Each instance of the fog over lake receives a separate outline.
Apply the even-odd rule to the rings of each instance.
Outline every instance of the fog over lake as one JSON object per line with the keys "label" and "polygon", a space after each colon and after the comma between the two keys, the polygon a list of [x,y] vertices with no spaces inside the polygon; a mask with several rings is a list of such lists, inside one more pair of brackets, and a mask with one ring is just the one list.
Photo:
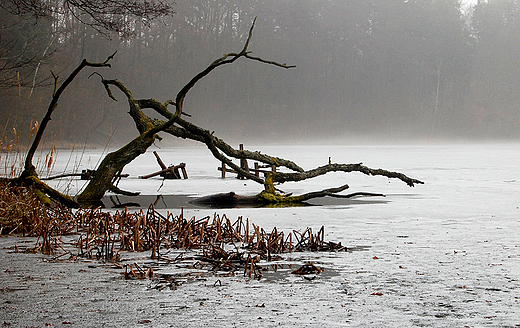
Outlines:
{"label": "fog over lake", "polygon": [[[45,53],[57,55],[36,62],[38,70],[33,67],[18,68],[18,81],[15,70],[1,70],[0,80],[14,83],[0,88],[0,126],[8,138],[13,138],[13,126],[20,138],[27,138],[32,121],[42,119],[53,92],[51,71],[60,73],[59,83],[84,59],[101,63],[117,50],[109,68],[95,68],[81,73],[63,94],[48,130],[55,135],[49,138],[62,145],[87,144],[103,147],[110,138],[112,145],[122,146],[137,134],[122,93],[112,90],[117,102],[109,98],[98,76],[88,78],[93,72],[125,84],[137,99],[156,99],[162,102],[172,99],[195,76],[224,54],[237,53],[243,48],[255,16],[256,22],[248,49],[253,56],[291,66],[287,69],[244,58],[218,68],[202,79],[187,95],[183,110],[192,116],[189,120],[225,139],[243,143],[284,141],[291,142],[310,142],[336,138],[346,140],[360,139],[405,140],[518,139],[520,128],[520,75],[519,4],[515,1],[347,1],[261,1],[247,0],[219,2],[199,0],[174,3],[175,14],[145,24],[141,19],[127,20],[135,33],[129,40],[114,33],[107,37],[78,21],[72,12],[65,11],[49,21],[26,18],[31,24],[14,23],[4,27],[5,48],[9,55],[8,44],[24,44],[18,30],[38,38],[39,42],[27,44],[37,59]],[[8,23],[10,17],[4,10],[0,12]],[[40,83],[43,87],[33,88],[33,80]]]}
{"label": "fog over lake", "polygon": [[[194,264],[157,263],[144,253],[125,254],[124,262],[154,266],[155,273],[183,276],[178,285],[159,290],[153,280],[126,281],[110,263],[72,261],[16,252],[18,245],[37,244],[38,240],[19,236],[0,239],[0,321],[13,326],[109,326],[250,327],[296,326],[301,327],[519,327],[520,323],[520,54],[520,0],[421,0],[283,1],[263,0],[144,2],[151,15],[126,11],[141,6],[118,0],[86,2],[7,0],[0,7],[0,177],[13,176],[12,167],[18,168],[57,90],[80,63],[98,63],[81,71],[60,95],[34,162],[41,178],[96,169],[107,152],[121,148],[140,134],[128,110],[154,102],[172,111],[181,105],[184,119],[208,133],[194,136],[178,119],[174,124],[180,139],[162,131],[148,136],[150,148],[125,167],[118,188],[141,193],[136,198],[107,193],[103,200],[104,211],[146,211],[152,202],[160,213],[181,213],[188,218],[224,215],[232,220],[242,217],[265,229],[287,231],[324,228],[326,239],[347,246],[349,252],[285,253],[280,263],[261,262],[266,270],[260,281],[238,274],[198,272]],[[371,168],[400,172],[425,183],[411,188],[397,179],[353,173],[333,173],[299,182],[288,182],[276,187],[295,195],[349,184],[347,192],[381,193],[385,196],[313,199],[304,206],[278,208],[256,207],[209,208],[191,202],[198,197],[229,192],[252,197],[264,188],[254,181],[237,179],[231,174],[221,179],[220,163],[204,145],[181,139],[187,136],[200,141],[218,136],[232,146],[292,160],[307,170],[331,163],[362,163]],[[161,170],[152,152],[156,150],[167,166],[185,163],[189,179],[138,178]],[[45,180],[51,187],[76,197],[87,182],[78,178]],[[311,261],[324,271],[312,281],[291,274],[292,268]],[[150,117],[136,124],[149,129],[153,120],[171,118],[145,106],[141,113]],[[56,150],[47,169],[44,164],[50,149]],[[210,66],[233,58],[226,66]],[[117,91],[116,81],[126,86]]]}

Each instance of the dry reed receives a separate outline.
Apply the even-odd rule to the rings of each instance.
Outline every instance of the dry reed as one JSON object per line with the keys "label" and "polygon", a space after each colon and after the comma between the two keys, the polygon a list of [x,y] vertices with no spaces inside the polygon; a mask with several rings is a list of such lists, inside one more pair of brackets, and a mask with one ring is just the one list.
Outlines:
{"label": "dry reed", "polygon": [[0,180],[0,234],[9,234],[18,233],[30,235],[42,235],[41,228],[47,225],[47,209],[42,205],[31,191],[25,188],[14,186],[6,180]]}
{"label": "dry reed", "polygon": [[[233,223],[226,215],[216,215],[199,218],[186,218],[182,210],[178,216],[168,212],[165,216],[154,209],[152,204],[146,211],[130,212],[126,210],[114,212],[108,212],[99,208],[74,210],[63,207],[42,207],[28,190],[3,184],[0,191],[0,228],[5,232],[17,232],[32,236],[38,237],[37,245],[32,251],[48,254],[57,254],[65,250],[60,237],[67,235],[75,235],[75,244],[74,251],[66,250],[72,259],[79,257],[117,263],[121,258],[121,252],[150,252],[151,259],[158,261],[176,262],[162,254],[171,249],[190,250],[199,250],[201,255],[196,258],[196,267],[210,270],[234,272],[241,271],[249,277],[260,278],[262,274],[258,264],[261,260],[272,261],[280,258],[279,254],[290,252],[343,251],[347,250],[340,243],[326,242],[324,238],[324,226],[315,234],[310,227],[301,232],[295,230],[287,233],[274,228],[269,232],[239,216]],[[125,278],[146,278],[153,276],[153,268],[143,269],[135,265],[125,265]]]}

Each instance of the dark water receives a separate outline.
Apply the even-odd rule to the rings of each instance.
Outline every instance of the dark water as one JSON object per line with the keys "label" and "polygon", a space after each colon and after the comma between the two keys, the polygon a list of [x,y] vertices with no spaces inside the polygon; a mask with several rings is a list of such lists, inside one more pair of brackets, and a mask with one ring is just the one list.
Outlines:
{"label": "dark water", "polygon": [[[193,195],[159,195],[150,195],[128,196],[117,195],[107,196],[103,197],[102,201],[105,208],[117,209],[118,208],[126,208],[145,209],[152,205],[157,209],[177,209],[184,208],[188,209],[203,208],[209,208],[222,209],[229,208],[274,207],[270,205],[261,206],[257,204],[253,205],[242,204],[236,205],[225,204],[221,205],[211,204],[201,204],[193,202],[198,198]],[[362,197],[345,199],[329,197],[323,197],[310,200],[304,203],[294,206],[331,206],[346,205],[380,204],[388,202],[384,197]]]}
{"label": "dark water", "polygon": [[183,207],[184,208],[197,208],[199,207],[189,202],[195,199],[195,197],[188,195],[150,195],[128,196],[117,195],[117,196],[104,196],[102,200],[105,208],[121,208],[147,208],[152,205],[157,209],[174,209]]}

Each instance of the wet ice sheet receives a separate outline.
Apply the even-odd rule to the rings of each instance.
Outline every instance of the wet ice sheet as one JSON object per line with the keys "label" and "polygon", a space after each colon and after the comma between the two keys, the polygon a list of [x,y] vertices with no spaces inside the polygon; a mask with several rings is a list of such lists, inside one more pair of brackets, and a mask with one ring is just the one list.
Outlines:
{"label": "wet ice sheet", "polygon": [[[286,230],[325,227],[326,239],[348,246],[366,246],[365,250],[347,253],[296,254],[299,263],[309,260],[336,273],[310,281],[286,275],[278,278],[281,282],[254,281],[240,275],[233,277],[217,276],[191,281],[173,289],[155,290],[151,281],[124,281],[114,270],[96,264],[94,269],[84,264],[43,262],[38,255],[6,254],[6,249],[1,249],[0,290],[2,318],[16,326],[89,322],[118,326],[118,322],[156,327],[245,326],[251,327],[298,326],[400,327],[413,326],[454,327],[515,327],[520,325],[520,241],[517,233],[520,229],[520,145],[504,144],[481,145],[318,147],[307,149],[300,147],[266,147],[262,152],[294,159],[305,168],[326,164],[330,155],[333,162],[363,163],[367,166],[399,171],[425,181],[425,185],[409,188],[399,181],[353,174],[333,174],[301,183],[284,185],[285,190],[300,193],[349,183],[352,191],[382,192],[388,195],[381,203],[361,203],[315,207],[272,209],[228,209],[220,212],[232,219],[242,215],[268,230],[274,226]],[[175,159],[186,162],[190,179],[165,181],[160,191],[166,194],[206,194],[231,191],[243,194],[258,192],[258,186],[250,181],[218,178],[218,162],[213,161],[204,148],[185,150],[179,149],[158,151],[164,161],[176,164]],[[124,189],[139,190],[152,196],[162,184],[160,179],[145,181],[131,178],[122,181]],[[126,170],[131,176],[152,172],[158,168],[152,154],[147,154]],[[185,215],[197,217],[214,214],[212,209],[185,209]],[[0,239],[3,246],[12,243],[9,239]]]}

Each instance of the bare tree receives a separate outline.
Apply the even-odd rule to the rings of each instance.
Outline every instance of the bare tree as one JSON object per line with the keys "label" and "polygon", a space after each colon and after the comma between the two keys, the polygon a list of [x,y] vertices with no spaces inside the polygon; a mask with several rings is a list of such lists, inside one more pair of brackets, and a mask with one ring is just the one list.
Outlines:
{"label": "bare tree", "polygon": [[84,24],[92,27],[101,33],[105,34],[111,32],[116,32],[123,36],[130,36],[132,33],[132,21],[127,18],[130,16],[142,18],[144,22],[149,22],[160,17],[170,15],[174,13],[171,2],[162,0],[146,0],[142,1],[134,0],[65,0],[57,1],[33,0],[9,0],[0,2],[1,7],[10,12],[17,15],[27,15],[37,18],[49,18],[59,14],[64,14],[69,13]]}
{"label": "bare tree", "polygon": [[84,68],[89,67],[110,67],[109,61],[113,58],[114,54],[101,63],[94,63],[83,60],[58,88],[58,76],[54,76],[55,86],[53,96],[47,110],[45,115],[40,124],[37,132],[30,148],[27,153],[24,165],[24,169],[19,177],[14,181],[20,185],[24,185],[32,188],[42,203],[49,205],[51,204],[51,198],[59,202],[68,206],[75,207],[79,204],[69,196],[65,195],[50,187],[41,181],[32,162],[35,153],[41,141],[46,128],[51,119],[53,113],[57,107],[59,99],[65,90],[69,85]]}
{"label": "bare tree", "polygon": [[[109,97],[116,100],[111,89],[116,88],[125,95],[129,105],[129,112],[135,123],[140,135],[118,150],[107,155],[99,165],[85,189],[78,197],[76,201],[86,204],[99,201],[107,191],[126,193],[113,185],[115,179],[125,166],[147,150],[156,139],[160,139],[158,133],[164,132],[180,138],[185,138],[204,143],[215,157],[235,170],[241,175],[263,185],[265,189],[256,196],[246,200],[261,203],[290,203],[301,202],[313,198],[334,195],[347,189],[348,185],[327,189],[298,196],[280,194],[274,185],[288,181],[300,181],[335,171],[350,172],[356,171],[369,175],[377,175],[399,179],[411,186],[423,183],[401,173],[369,168],[360,164],[332,164],[306,171],[293,161],[256,152],[235,149],[211,132],[183,119],[181,115],[190,116],[184,112],[184,100],[190,90],[201,80],[218,67],[233,63],[239,59],[243,58],[287,69],[295,67],[254,56],[248,50],[254,27],[254,20],[247,39],[240,53],[227,53],[216,60],[190,80],[178,93],[174,101],[170,99],[163,103],[154,99],[135,99],[129,89],[122,83],[116,80],[106,80],[98,73]],[[74,200],[51,189],[40,181],[32,164],[32,157],[37,147],[47,123],[57,105],[57,101],[64,90],[84,67],[108,67],[111,55],[104,63],[90,63],[84,60],[56,91],[26,159],[24,171],[16,182],[33,186],[42,199],[49,203],[47,195],[56,200],[71,206],[77,206]],[[270,172],[265,178],[258,177],[240,166],[233,163],[232,158],[250,159],[274,166],[289,169],[291,173]],[[166,119],[163,120],[151,118],[143,113],[144,108],[152,109]],[[171,104],[176,108],[172,113],[168,108]]]}
{"label": "bare tree", "polygon": [[[77,198],[79,202],[93,201],[99,201],[107,190],[115,190],[112,182],[123,167],[145,151],[156,140],[158,132],[166,132],[176,137],[189,139],[204,143],[208,148],[214,157],[231,167],[242,176],[264,185],[264,190],[254,198],[257,202],[268,203],[282,203],[301,202],[312,198],[335,194],[348,188],[348,185],[298,196],[289,196],[278,193],[273,184],[289,181],[299,181],[311,178],[335,171],[350,172],[356,171],[369,175],[379,175],[402,180],[410,186],[423,183],[418,180],[410,178],[403,174],[379,169],[372,169],[360,164],[329,164],[312,170],[306,171],[292,161],[255,152],[235,149],[208,130],[199,127],[183,119],[181,115],[188,115],[183,111],[184,100],[187,94],[198,82],[217,68],[224,65],[233,63],[238,59],[243,58],[287,69],[295,67],[286,64],[260,58],[252,55],[248,49],[254,28],[255,20],[250,29],[248,37],[241,51],[237,53],[228,53],[216,60],[189,81],[179,92],[174,101],[168,100],[164,104],[154,99],[134,99],[131,93],[120,81],[101,79],[109,96],[115,100],[110,86],[114,86],[126,96],[130,108],[129,112],[141,134],[124,147],[113,153],[107,155],[96,171],[94,178]],[[262,178],[233,163],[232,158],[238,158],[255,160],[272,166],[288,168],[293,173],[269,173],[266,178]],[[152,119],[143,113],[144,108],[153,109],[167,120]],[[168,105],[175,105],[175,113],[168,111]]]}

